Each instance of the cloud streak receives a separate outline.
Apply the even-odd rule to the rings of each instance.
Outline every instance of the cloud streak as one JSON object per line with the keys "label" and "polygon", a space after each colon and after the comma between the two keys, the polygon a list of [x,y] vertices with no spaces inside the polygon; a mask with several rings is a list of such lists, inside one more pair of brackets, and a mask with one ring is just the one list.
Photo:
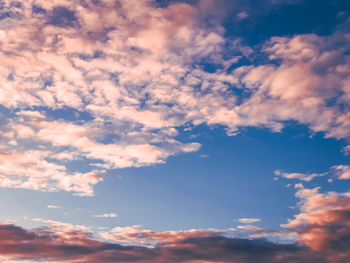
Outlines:
{"label": "cloud streak", "polygon": [[97,215],[93,215],[93,217],[102,218],[117,218],[118,216],[117,214],[113,213],[104,213],[106,214]]}

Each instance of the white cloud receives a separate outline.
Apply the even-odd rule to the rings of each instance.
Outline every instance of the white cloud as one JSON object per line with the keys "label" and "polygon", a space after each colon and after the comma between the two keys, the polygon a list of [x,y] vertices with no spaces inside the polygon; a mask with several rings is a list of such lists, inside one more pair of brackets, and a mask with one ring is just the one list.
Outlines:
{"label": "white cloud", "polygon": [[251,224],[254,223],[259,222],[262,220],[258,218],[241,218],[237,220],[241,223],[247,224]]}
{"label": "white cloud", "polygon": [[51,205],[47,205],[47,208],[52,209],[58,209],[63,208],[61,206]]}
{"label": "white cloud", "polygon": [[93,215],[93,217],[104,218],[117,218],[118,216],[117,214],[113,213],[104,213],[106,214],[97,215]]}
{"label": "white cloud", "polygon": [[288,179],[295,179],[303,181],[309,182],[315,178],[317,177],[321,177],[326,175],[329,173],[313,173],[309,174],[299,173],[288,173],[277,170],[273,173],[277,176],[282,177]]}

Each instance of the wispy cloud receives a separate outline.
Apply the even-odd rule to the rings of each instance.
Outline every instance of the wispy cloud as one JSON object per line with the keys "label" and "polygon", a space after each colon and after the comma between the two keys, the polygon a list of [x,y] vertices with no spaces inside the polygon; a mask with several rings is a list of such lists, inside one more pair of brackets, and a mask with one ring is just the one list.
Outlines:
{"label": "wispy cloud", "polygon": [[346,180],[350,179],[350,166],[348,165],[335,165],[330,168],[328,172],[320,173],[313,173],[309,174],[305,173],[289,173],[283,172],[279,170],[274,171],[274,174],[279,177],[282,177],[288,179],[294,179],[309,182],[315,178],[318,177],[322,177],[327,175],[329,176],[331,181],[334,179],[342,180]]}
{"label": "wispy cloud", "polygon": [[250,224],[255,223],[261,221],[261,219],[257,218],[241,218],[237,220],[241,223],[248,224]]}
{"label": "wispy cloud", "polygon": [[60,206],[52,205],[48,205],[47,208],[52,209],[59,209],[63,207]]}
{"label": "wispy cloud", "polygon": [[108,232],[104,232],[100,233],[100,237],[109,240],[115,241],[121,243],[145,245],[169,244],[192,238],[203,238],[222,235],[227,234],[231,234],[235,232],[235,228],[231,228],[226,230],[218,230],[214,229],[204,230],[199,230],[195,229],[184,231],[169,231],[161,232],[153,231],[148,229],[144,229],[138,225],[122,227],[116,227]]}
{"label": "wispy cloud", "polygon": [[104,218],[117,218],[118,216],[117,214],[113,213],[104,213],[106,214],[97,215],[93,215],[93,217]]}
{"label": "wispy cloud", "polygon": [[328,174],[329,173],[313,173],[309,174],[299,173],[289,173],[283,172],[279,170],[277,170],[273,173],[277,176],[282,177],[288,179],[295,179],[303,181],[309,182],[315,178],[318,177],[322,177]]}

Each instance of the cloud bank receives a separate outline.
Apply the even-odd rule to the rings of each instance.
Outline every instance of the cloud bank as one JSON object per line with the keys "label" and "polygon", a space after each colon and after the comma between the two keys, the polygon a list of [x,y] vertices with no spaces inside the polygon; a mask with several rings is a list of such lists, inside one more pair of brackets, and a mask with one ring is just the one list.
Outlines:
{"label": "cloud bank", "polygon": [[[241,263],[264,262],[309,262],[344,263],[350,261],[350,193],[321,192],[319,188],[309,189],[299,184],[296,187],[296,197],[300,199],[298,206],[300,212],[279,230],[271,231],[249,225],[240,226],[224,230],[210,229],[195,229],[184,231],[168,231],[160,232],[144,229],[139,226],[116,227],[108,231],[99,232],[99,240],[94,235],[91,228],[83,226],[36,218],[33,220],[50,225],[30,230],[8,223],[0,224],[0,256],[3,262],[36,262],[40,261],[53,262],[138,262],[146,263],[155,262],[163,263],[174,262],[236,262]],[[250,232],[249,238],[237,237],[239,231]],[[271,237],[290,241],[286,243],[269,241]]]}

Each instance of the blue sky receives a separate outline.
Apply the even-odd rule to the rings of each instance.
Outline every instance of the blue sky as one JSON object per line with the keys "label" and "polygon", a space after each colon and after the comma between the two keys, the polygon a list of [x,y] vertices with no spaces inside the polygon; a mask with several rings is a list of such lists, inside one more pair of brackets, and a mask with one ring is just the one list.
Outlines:
{"label": "blue sky", "polygon": [[[249,254],[266,257],[267,262],[347,262],[350,258],[348,251],[350,198],[350,106],[350,3],[340,0],[257,1],[225,0],[171,1],[138,0],[132,3],[125,0],[78,1],[62,0],[11,1],[0,1],[0,90],[0,210],[0,261],[13,262],[46,260],[50,262],[256,262]],[[30,244],[39,251],[31,253],[14,247],[28,243],[27,234],[42,237]],[[54,244],[63,244],[90,250],[88,256],[76,250],[69,255]],[[13,248],[2,249],[1,236],[14,235]],[[205,244],[218,248],[209,255],[200,249]],[[104,251],[103,246],[113,246],[112,252]],[[186,244],[191,244],[194,250],[187,250]],[[125,257],[123,249],[132,251]]]}

